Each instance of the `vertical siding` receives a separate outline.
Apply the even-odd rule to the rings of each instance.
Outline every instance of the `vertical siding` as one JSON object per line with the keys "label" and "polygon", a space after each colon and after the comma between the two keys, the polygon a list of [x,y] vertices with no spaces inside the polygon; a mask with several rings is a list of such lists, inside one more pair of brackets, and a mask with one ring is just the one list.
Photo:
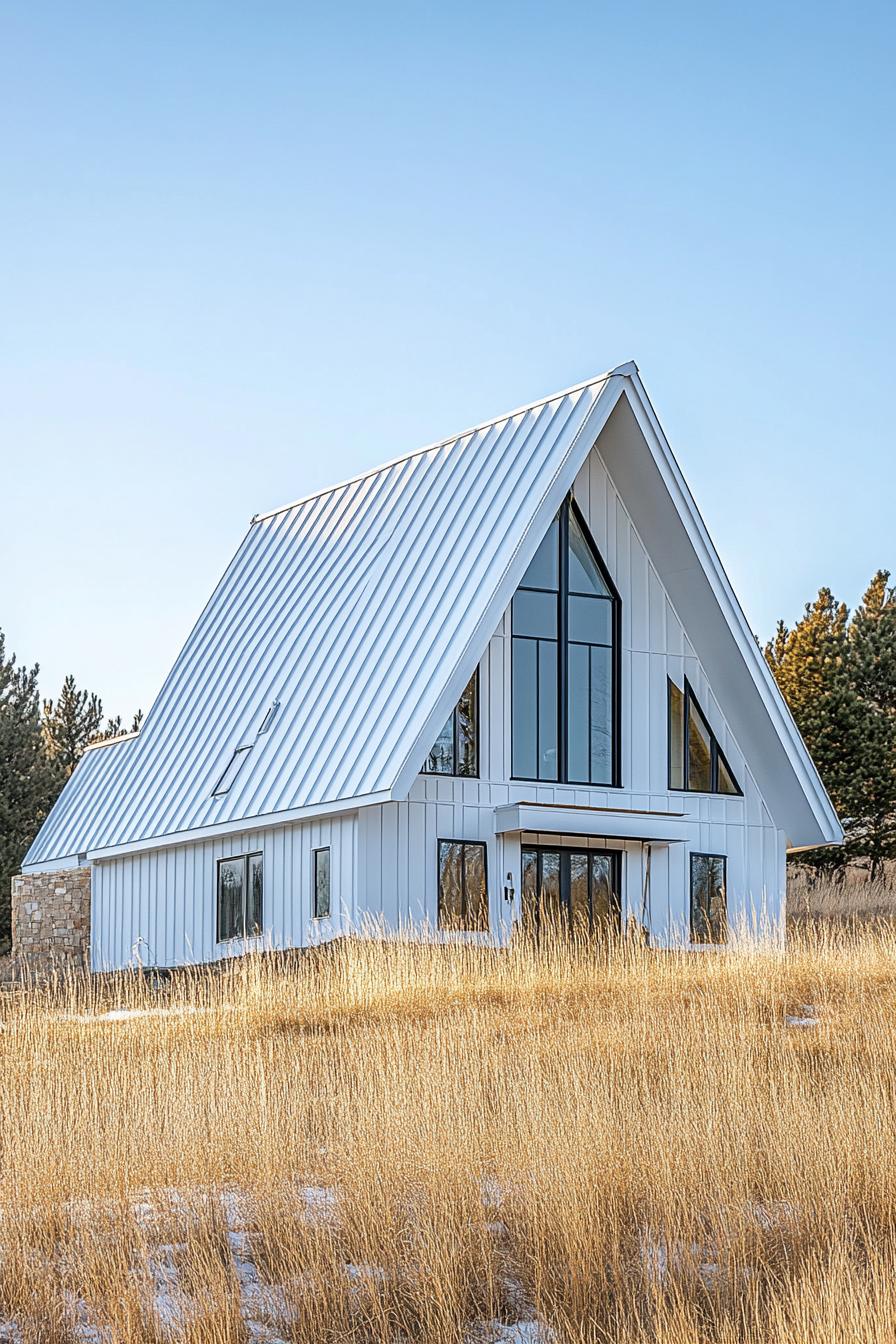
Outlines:
{"label": "vertical siding", "polygon": [[[94,970],[123,968],[140,960],[144,965],[171,966],[210,961],[246,950],[243,942],[216,943],[216,879],[218,859],[258,851],[264,855],[264,928],[260,944],[274,949],[301,946],[327,939],[352,923],[356,917],[358,860],[357,816],[353,814],[305,822],[119,858],[94,865],[93,873],[91,952]],[[318,921],[312,918],[312,850],[327,845],[331,851],[331,919]]]}

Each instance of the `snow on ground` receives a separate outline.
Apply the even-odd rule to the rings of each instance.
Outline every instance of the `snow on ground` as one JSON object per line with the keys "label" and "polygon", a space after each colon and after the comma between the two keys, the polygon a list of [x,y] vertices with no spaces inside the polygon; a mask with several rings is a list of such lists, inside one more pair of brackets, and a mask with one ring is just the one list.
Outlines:
{"label": "snow on ground", "polygon": [[[150,1240],[152,1248],[145,1264],[148,1280],[144,1289],[147,1315],[171,1344],[182,1338],[196,1304],[182,1283],[181,1268],[188,1241],[162,1241],[163,1229],[194,1213],[208,1195],[202,1192],[185,1192],[172,1188],[154,1192],[138,1192],[130,1205],[136,1222]],[[225,1227],[231,1262],[239,1288],[242,1314],[251,1344],[286,1344],[271,1321],[287,1327],[296,1319],[290,1301],[303,1286],[301,1279],[286,1286],[268,1283],[261,1277],[254,1261],[250,1227],[251,1203],[241,1191],[230,1189],[217,1195]],[[529,1317],[531,1310],[520,1283],[507,1279],[506,1304],[521,1318],[514,1322],[471,1322],[468,1344],[556,1344],[556,1336],[546,1325]],[[98,1324],[86,1301],[65,1290],[65,1316],[72,1339],[81,1344],[110,1344],[110,1331]],[[309,1184],[297,1187],[309,1222],[332,1226],[338,1222],[338,1191],[331,1186]],[[357,1290],[385,1283],[387,1273],[380,1265],[344,1263],[346,1280]],[[0,1318],[0,1344],[22,1344],[26,1336],[25,1323]],[[98,1209],[85,1199],[67,1202],[65,1212],[72,1221],[90,1223]],[[488,1177],[483,1181],[483,1205],[492,1210],[504,1200],[505,1191]],[[495,1223],[493,1235],[502,1236],[507,1230],[503,1223]],[[313,1280],[308,1280],[307,1291],[314,1291]]]}
{"label": "snow on ground", "polygon": [[86,1024],[123,1021],[138,1019],[166,1017],[181,1017],[191,1015],[205,1010],[193,1005],[181,1006],[159,1007],[135,1009],[113,1009],[102,1013],[72,1014],[62,1014],[62,1020]]}
{"label": "snow on ground", "polygon": [[813,1028],[819,1024],[819,1018],[813,1005],[804,1005],[800,1007],[799,1013],[794,1015],[786,1015],[785,1020],[785,1025],[790,1028],[805,1029]]}
{"label": "snow on ground", "polygon": [[491,1344],[554,1344],[556,1337],[549,1327],[536,1320],[516,1322],[512,1324],[493,1323],[488,1327]]}

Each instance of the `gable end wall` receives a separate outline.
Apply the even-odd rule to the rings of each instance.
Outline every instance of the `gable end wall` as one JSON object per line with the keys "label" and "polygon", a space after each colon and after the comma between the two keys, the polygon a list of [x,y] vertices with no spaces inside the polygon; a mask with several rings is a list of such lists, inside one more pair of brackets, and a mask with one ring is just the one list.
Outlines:
{"label": "gable end wall", "polygon": [[[510,751],[510,613],[506,611],[480,663],[480,779],[474,780],[418,775],[406,801],[365,808],[359,814],[359,906],[391,924],[437,924],[437,838],[473,838],[487,842],[492,928],[498,931],[519,908],[506,905],[502,892],[507,872],[517,893],[520,883],[519,839],[494,835],[494,808],[519,801],[690,814],[690,842],[652,847],[649,888],[652,937],[660,944],[687,940],[690,851],[724,854],[728,861],[729,912],[733,921],[747,920],[778,930],[781,926],[786,878],[786,839],[770,812],[660,578],[596,447],[577,476],[574,494],[622,599],[622,789],[599,789],[512,781]],[[673,792],[668,789],[667,677],[681,685],[687,675],[744,794],[739,798]],[[640,915],[644,889],[646,853],[641,844],[606,841],[607,848],[622,848],[625,913]]]}

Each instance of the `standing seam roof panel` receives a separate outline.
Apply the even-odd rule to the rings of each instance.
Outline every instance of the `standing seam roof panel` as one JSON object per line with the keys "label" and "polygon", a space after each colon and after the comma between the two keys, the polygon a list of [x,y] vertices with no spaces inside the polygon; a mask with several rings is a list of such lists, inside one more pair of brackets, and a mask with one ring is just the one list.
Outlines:
{"label": "standing seam roof panel", "polygon": [[[457,663],[608,380],[606,375],[252,522],[135,739],[88,753],[64,791],[25,860],[30,865],[74,853],[182,834],[202,827],[350,800],[391,789]],[[213,799],[211,790],[238,745],[253,746],[229,793]],[[256,736],[263,713],[276,698],[281,706],[267,734]]]}

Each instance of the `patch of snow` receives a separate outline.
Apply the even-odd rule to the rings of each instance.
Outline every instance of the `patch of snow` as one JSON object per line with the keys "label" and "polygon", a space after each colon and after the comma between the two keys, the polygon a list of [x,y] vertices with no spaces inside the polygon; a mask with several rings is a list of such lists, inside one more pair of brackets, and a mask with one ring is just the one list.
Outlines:
{"label": "patch of snow", "polygon": [[301,1188],[301,1195],[304,1201],[306,1217],[309,1221],[330,1224],[336,1221],[338,1208],[338,1199],[336,1190],[329,1186],[308,1185]]}
{"label": "patch of snow", "polygon": [[507,1192],[497,1178],[491,1175],[481,1177],[480,1186],[482,1203],[485,1208],[491,1211],[495,1211],[499,1209],[505,1198]]}
{"label": "patch of snow", "polygon": [[366,1264],[355,1264],[348,1262],[345,1266],[346,1275],[354,1282],[361,1283],[365,1282],[382,1283],[386,1281],[386,1272],[381,1266]]}
{"label": "patch of snow", "polygon": [[792,1028],[803,1029],[813,1028],[819,1024],[819,1018],[813,1005],[803,1005],[800,1008],[798,1014],[785,1016],[785,1025]]}
{"label": "patch of snow", "polygon": [[112,1009],[103,1013],[89,1014],[69,1014],[63,1015],[63,1020],[80,1023],[92,1023],[162,1017],[177,1017],[191,1015],[203,1010],[194,1005],[178,1007],[158,1007],[138,1009]]}
{"label": "patch of snow", "polygon": [[556,1336],[550,1328],[539,1320],[526,1320],[509,1323],[492,1322],[488,1327],[488,1337],[492,1344],[556,1344]]}
{"label": "patch of snow", "polygon": [[694,1266],[705,1286],[711,1287],[718,1273],[719,1267],[714,1261],[704,1258],[707,1254],[707,1248],[693,1242],[669,1242],[663,1237],[641,1236],[641,1260],[650,1281],[658,1285],[663,1283],[670,1272],[679,1272],[688,1267]]}
{"label": "patch of snow", "polygon": [[752,1214],[760,1228],[764,1231],[771,1231],[795,1222],[797,1217],[796,1209],[787,1201],[774,1201],[770,1203],[758,1203],[752,1206]]}

